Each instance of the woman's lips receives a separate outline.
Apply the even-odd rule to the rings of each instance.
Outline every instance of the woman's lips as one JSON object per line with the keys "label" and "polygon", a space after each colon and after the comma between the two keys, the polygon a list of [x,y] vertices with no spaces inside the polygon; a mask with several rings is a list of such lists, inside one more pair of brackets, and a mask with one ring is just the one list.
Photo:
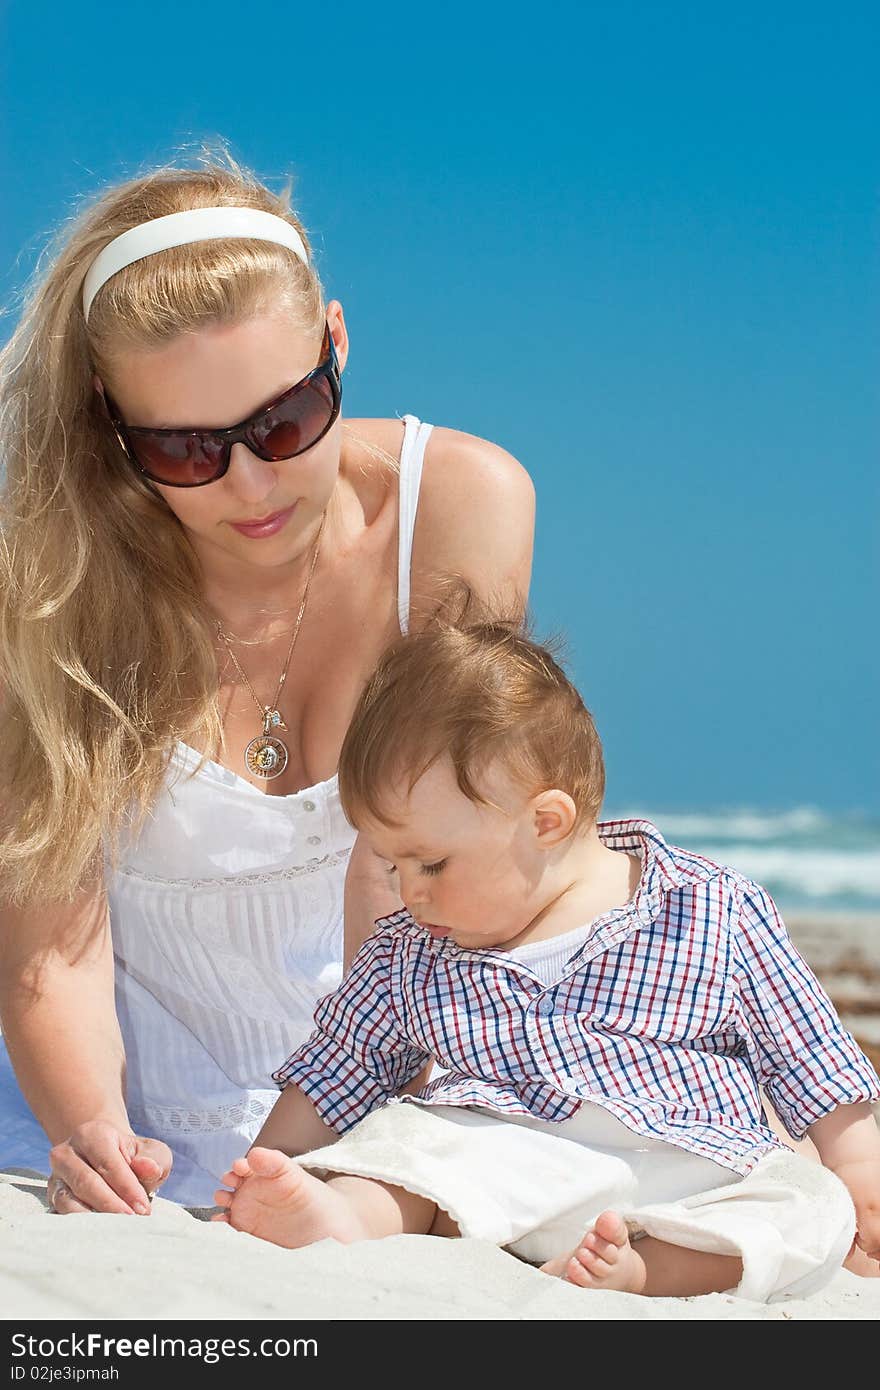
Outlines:
{"label": "woman's lips", "polygon": [[252,523],[240,522],[230,522],[231,526],[240,533],[250,538],[262,538],[276,534],[285,524],[295,509],[296,503],[284,510],[273,514],[261,521]]}

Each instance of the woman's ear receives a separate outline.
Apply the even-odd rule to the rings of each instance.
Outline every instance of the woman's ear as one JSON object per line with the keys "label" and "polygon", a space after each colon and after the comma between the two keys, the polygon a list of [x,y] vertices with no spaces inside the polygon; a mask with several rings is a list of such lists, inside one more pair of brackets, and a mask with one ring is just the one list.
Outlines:
{"label": "woman's ear", "polygon": [[336,351],[340,372],[344,371],[349,352],[349,339],[342,306],[338,300],[330,300],[327,305],[326,316]]}
{"label": "woman's ear", "polygon": [[539,794],[533,801],[533,824],[537,846],[543,849],[551,849],[557,847],[572,831],[577,819],[577,809],[573,799],[569,794],[555,787]]}

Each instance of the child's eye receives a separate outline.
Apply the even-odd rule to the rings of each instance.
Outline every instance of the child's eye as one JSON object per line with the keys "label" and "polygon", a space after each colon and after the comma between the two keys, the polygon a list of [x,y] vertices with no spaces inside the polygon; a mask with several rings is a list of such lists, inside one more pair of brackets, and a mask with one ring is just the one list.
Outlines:
{"label": "child's eye", "polygon": [[[440,873],[447,863],[447,859],[443,859],[432,864],[421,864],[421,872],[429,876],[432,876]],[[389,875],[397,872],[397,866],[393,864],[387,864],[386,871]]]}

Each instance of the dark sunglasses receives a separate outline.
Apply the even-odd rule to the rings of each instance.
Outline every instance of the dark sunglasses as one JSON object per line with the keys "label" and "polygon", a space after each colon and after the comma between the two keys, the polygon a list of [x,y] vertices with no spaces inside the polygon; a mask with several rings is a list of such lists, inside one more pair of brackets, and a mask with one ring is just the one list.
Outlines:
{"label": "dark sunglasses", "polygon": [[315,445],[327,433],[338,416],[341,404],[341,377],[334,343],[328,324],[323,338],[320,364],[291,388],[239,424],[225,429],[154,429],[129,426],[123,421],[112,399],[104,392],[107,411],[119,441],[130,461],[148,478],[163,485],[175,487],[198,487],[221,478],[229,468],[232,446],[240,442],[264,461],[278,461],[295,457]]}

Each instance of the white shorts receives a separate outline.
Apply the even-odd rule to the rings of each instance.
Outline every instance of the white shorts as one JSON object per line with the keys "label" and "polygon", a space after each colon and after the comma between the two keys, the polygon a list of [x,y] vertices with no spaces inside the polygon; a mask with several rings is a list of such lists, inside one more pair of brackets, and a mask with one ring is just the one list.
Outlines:
{"label": "white shorts", "polygon": [[297,1162],[324,1177],[341,1172],[386,1181],[432,1200],[455,1220],[463,1236],[488,1240],[537,1265],[572,1250],[604,1209],[619,1210],[633,1235],[646,1234],[682,1248],[739,1256],[743,1263],[743,1278],[732,1292],[752,1301],[769,1302],[808,1295],[829,1282],[848,1253],[855,1231],[854,1209],[845,1185],[830,1171],[785,1149],[774,1150],[759,1160],[747,1178],[671,1144],[637,1135],[596,1104],[585,1103],[572,1119],[556,1124],[530,1117],[502,1115],[486,1108],[429,1105],[397,1099],[371,1114],[334,1143],[299,1157]]}

